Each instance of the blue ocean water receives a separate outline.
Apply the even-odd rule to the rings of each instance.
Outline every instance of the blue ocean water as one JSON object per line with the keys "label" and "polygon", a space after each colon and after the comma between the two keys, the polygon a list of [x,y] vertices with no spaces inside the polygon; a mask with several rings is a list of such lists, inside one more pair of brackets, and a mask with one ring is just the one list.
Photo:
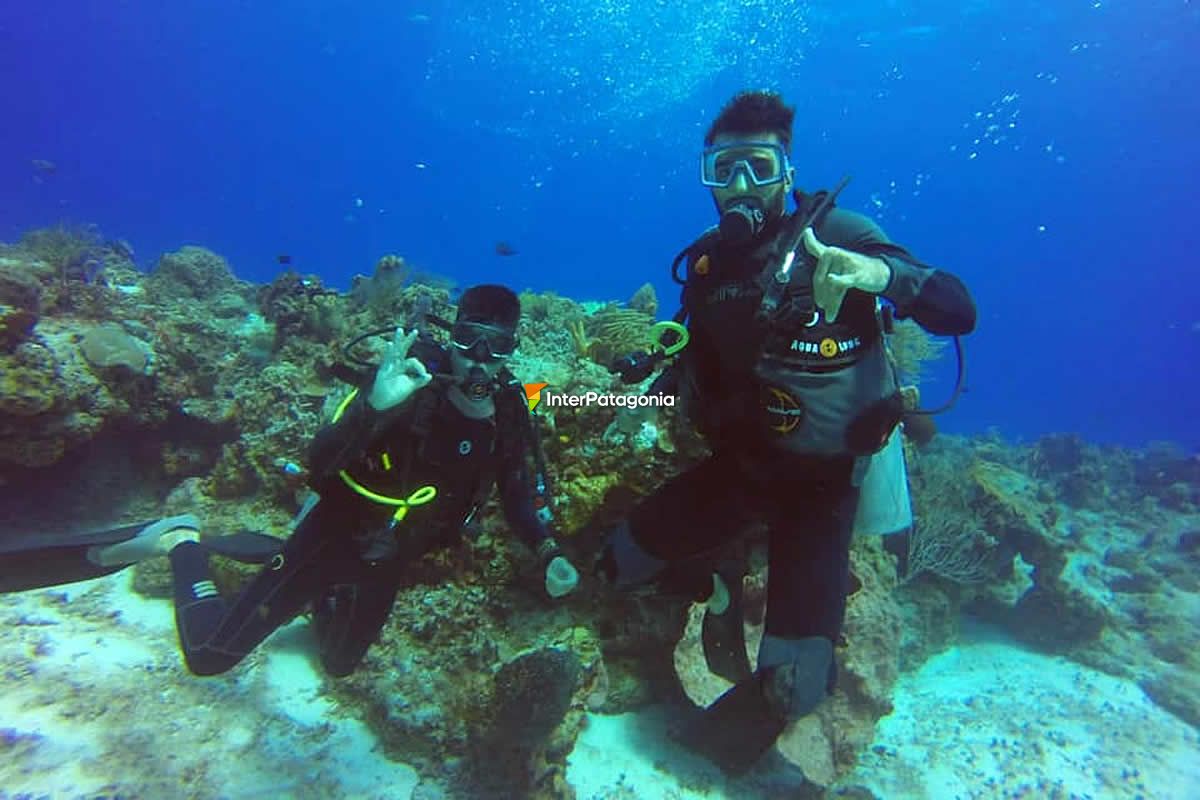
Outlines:
{"label": "blue ocean water", "polygon": [[[1135,443],[1164,438],[1196,446],[1200,316],[1196,278],[1200,97],[1192,83],[1199,66],[1200,8],[1187,0],[1000,2],[929,0],[790,3],[764,0],[417,2],[15,0],[0,7],[0,240],[62,220],[93,224],[134,244],[143,268],[184,243],[202,244],[228,257],[239,277],[268,281],[284,252],[298,269],[342,287],[387,251],[464,284],[487,279],[584,298],[624,299],[649,279],[671,313],[676,292],[667,274],[672,256],[713,220],[711,203],[696,179],[696,156],[705,127],[730,94],[747,86],[776,88],[798,108],[794,152],[800,186],[813,190],[854,175],[841,204],[870,214],[920,258],[958,273],[980,304],[980,330],[969,339],[970,393],[941,426],[952,432],[998,431],[1019,438],[1068,429],[1100,441]],[[947,361],[929,393],[950,389],[953,365]],[[495,241],[509,241],[520,254],[497,258]]]}

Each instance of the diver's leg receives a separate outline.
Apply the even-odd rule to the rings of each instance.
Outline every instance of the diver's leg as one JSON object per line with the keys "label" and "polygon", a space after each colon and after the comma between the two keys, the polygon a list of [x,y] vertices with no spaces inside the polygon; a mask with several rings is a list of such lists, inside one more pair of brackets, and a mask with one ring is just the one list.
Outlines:
{"label": "diver's leg", "polygon": [[318,638],[321,660],[327,672],[336,677],[348,676],[358,665],[388,619],[398,590],[395,565],[390,563],[371,564],[363,563],[361,576],[355,582],[332,585],[314,604],[314,622]]}
{"label": "diver's leg", "polygon": [[348,542],[341,542],[328,535],[328,526],[337,525],[338,519],[334,508],[322,510],[319,505],[278,552],[236,597],[228,601],[219,595],[212,580],[208,564],[208,550],[201,544],[186,541],[170,551],[170,559],[174,576],[176,621],[180,643],[189,669],[197,675],[219,674],[233,667],[259,643],[281,625],[289,621],[329,583],[345,573],[354,555]]}
{"label": "diver's leg", "polygon": [[836,461],[811,469],[791,468],[789,480],[775,482],[771,505],[768,556],[768,603],[765,634],[760,647],[757,670],[717,699],[679,738],[734,776],[746,772],[765,755],[788,723],[811,712],[831,687],[834,672],[833,649],[841,628],[849,569],[849,546],[859,491],[850,484],[851,466]]}
{"label": "diver's leg", "polygon": [[[397,594],[402,571],[405,565],[417,560],[430,551],[459,543],[458,532],[435,527],[407,529],[397,542],[390,529],[385,535],[395,542],[394,551],[385,559],[371,561],[358,556],[341,571],[343,577],[337,581],[328,583],[321,596],[314,601],[313,610],[322,663],[328,673],[336,677],[348,676],[358,665],[388,619]],[[372,549],[360,539],[358,554],[363,546]]]}
{"label": "diver's leg", "polygon": [[[758,671],[776,669],[777,675],[792,670],[798,678],[787,702],[789,716],[796,719],[808,713],[832,686],[834,676],[833,649],[840,635],[849,583],[849,552],[859,492],[850,479],[852,467],[835,462],[777,500],[769,533],[767,607],[764,635],[759,652]],[[807,659],[812,663],[798,664]]]}
{"label": "diver's leg", "polygon": [[628,589],[652,582],[658,592],[707,602],[702,638],[708,667],[715,673],[735,682],[751,672],[745,646],[741,585],[744,572],[744,554],[736,544],[760,508],[736,464],[731,460],[714,457],[672,480],[640,504],[628,519],[613,529],[596,565],[596,571],[619,589]]}
{"label": "diver's leg", "polygon": [[714,553],[742,532],[751,518],[751,507],[734,464],[719,457],[713,457],[670,480],[636,507],[627,519],[619,523],[611,530],[596,567],[598,573],[619,589],[628,589],[660,578],[675,584],[690,583],[689,574],[695,572],[696,589],[703,595],[712,589],[711,575],[707,569],[689,570],[684,562]]}
{"label": "diver's leg", "polygon": [[[764,635],[759,649],[757,674],[762,678],[764,695],[771,711],[791,723],[813,712],[835,685],[837,668],[834,649],[840,637],[850,583],[850,547],[860,491],[852,484],[848,469],[833,468],[824,477],[831,480],[814,483],[807,495],[807,505],[815,513],[800,527],[786,517],[771,529],[768,557],[768,605]],[[799,786],[806,781],[801,770],[772,747],[775,737],[767,744],[762,758],[754,764],[754,777],[769,786]]]}

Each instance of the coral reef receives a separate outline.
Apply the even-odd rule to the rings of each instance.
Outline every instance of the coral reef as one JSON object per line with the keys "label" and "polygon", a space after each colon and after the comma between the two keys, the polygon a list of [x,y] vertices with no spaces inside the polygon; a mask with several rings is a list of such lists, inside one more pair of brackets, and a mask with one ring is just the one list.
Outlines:
{"label": "coral reef", "polygon": [[340,332],[339,324],[341,320],[336,301],[337,293],[325,288],[316,276],[302,276],[291,270],[280,275],[269,285],[260,290],[257,297],[258,307],[263,317],[275,326],[277,347],[282,347],[287,341],[297,338],[315,339],[319,341],[328,341]]}
{"label": "coral reef", "polygon": [[381,257],[376,264],[374,272],[369,278],[358,274],[352,282],[350,296],[354,302],[369,309],[378,316],[387,316],[394,317],[400,313],[404,287],[409,277],[409,268],[403,258],[394,254],[389,254]]}
{"label": "coral reef", "polygon": [[[918,601],[927,613],[916,620],[955,619],[963,609],[994,623],[1035,648],[1064,655],[1107,672],[1136,681],[1164,707],[1193,724],[1200,720],[1200,696],[1194,675],[1200,674],[1200,637],[1188,621],[1190,610],[1200,599],[1200,583],[1194,579],[1183,532],[1195,516],[1179,513],[1164,480],[1157,484],[1164,491],[1135,500],[1125,479],[1133,474],[1133,466],[1154,458],[1155,447],[1137,454],[1113,449],[1106,454],[1069,436],[1055,435],[1024,448],[1004,447],[995,442],[948,439],[920,454],[912,472],[919,522],[932,514],[937,525],[948,517],[987,535],[991,548],[984,577],[976,572],[970,585],[931,572],[911,578],[901,595],[906,605]],[[1056,495],[1056,486],[1075,487],[1071,475],[1087,468],[1098,485],[1088,492],[1109,499],[1104,509],[1080,508]],[[1067,495],[1077,501],[1074,488]]]}
{"label": "coral reef", "polygon": [[89,365],[99,370],[115,368],[123,368],[133,375],[146,374],[153,360],[153,351],[149,344],[130,335],[114,322],[91,326],[85,330],[80,339],[79,347]]}
{"label": "coral reef", "polygon": [[59,225],[29,232],[23,236],[17,246],[19,250],[47,266],[64,283],[73,280],[89,282],[95,279],[103,268],[103,252],[105,245],[99,230],[95,226]]}
{"label": "coral reef", "polygon": [[544,647],[517,656],[501,665],[494,674],[490,707],[486,724],[472,743],[466,788],[473,793],[493,797],[527,797],[538,786],[551,791],[551,796],[562,796],[553,787],[562,784],[563,767],[546,761],[545,750],[553,734],[566,718],[579,682],[581,668],[578,656],[569,649]]}
{"label": "coral reef", "polygon": [[653,319],[657,313],[659,305],[655,289],[651,283],[647,282],[642,285],[631,297],[628,302],[629,308],[642,313]]}
{"label": "coral reef", "polygon": [[[347,389],[335,376],[350,344],[357,359],[376,360],[387,337],[360,334],[454,315],[448,281],[425,282],[400,256],[386,256],[346,295],[327,288],[315,277],[286,272],[264,287],[240,281],[220,256],[196,246],[165,254],[149,274],[139,272],[124,249],[95,235],[57,231],[0,251],[0,535],[31,523],[82,528],[191,510],[217,531],[247,528],[283,534],[303,498],[296,472],[310,438]],[[1137,451],[1101,448],[1062,433],[1019,447],[988,436],[969,440],[942,436],[908,452],[918,528],[912,535],[855,541],[838,689],[816,714],[789,729],[778,748],[803,769],[816,793],[846,778],[890,704],[899,676],[955,642],[964,611],[995,624],[1027,644],[1135,681],[1160,705],[1192,723],[1200,722],[1200,645],[1190,612],[1198,601],[1200,466],[1193,455],[1162,444]],[[510,542],[494,499],[464,541],[407,569],[391,621],[356,675],[324,686],[327,693],[362,714],[392,756],[415,765],[425,778],[468,795],[499,786],[491,796],[571,797],[564,767],[589,711],[617,715],[661,700],[707,702],[723,689],[703,665],[696,640],[698,610],[687,599],[617,595],[589,580],[564,602],[547,601],[535,557]],[[556,533],[569,556],[583,568],[600,550],[602,530],[644,495],[707,453],[678,409],[538,408],[536,418],[549,470]],[[645,286],[627,302],[586,306],[553,294],[523,293],[519,351],[507,364],[521,382],[547,382],[556,392],[644,392],[649,383],[623,387],[606,367],[614,357],[644,347],[658,304]],[[912,376],[937,348],[901,324],[892,341],[902,368]],[[760,559],[745,581],[750,642],[760,632],[766,581]],[[162,563],[138,568],[135,585],[144,593],[165,596],[168,576]],[[222,587],[244,580],[246,569],[220,565]],[[11,751],[36,745],[16,734]]]}
{"label": "coral reef", "polygon": [[922,376],[925,364],[941,357],[946,345],[945,341],[932,337],[911,320],[896,320],[891,334],[888,338],[889,346],[898,369],[906,381],[918,381]]}
{"label": "coral reef", "polygon": [[639,303],[638,307],[609,304],[589,315],[576,317],[566,322],[572,337],[575,353],[607,367],[615,359],[630,352],[647,349],[650,344],[650,330],[654,322],[653,314],[646,309],[656,306],[657,301],[652,299],[652,288],[649,297],[641,289],[634,299]]}

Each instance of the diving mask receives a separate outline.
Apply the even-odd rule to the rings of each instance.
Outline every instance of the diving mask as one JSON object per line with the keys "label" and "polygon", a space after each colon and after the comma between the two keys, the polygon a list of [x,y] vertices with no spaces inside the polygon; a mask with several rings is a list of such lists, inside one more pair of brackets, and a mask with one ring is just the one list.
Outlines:
{"label": "diving mask", "polygon": [[781,145],[775,143],[750,141],[707,146],[701,155],[701,181],[703,185],[716,188],[729,187],[739,170],[744,173],[750,185],[758,187],[784,182],[790,174],[791,166],[786,153]]}
{"label": "diving mask", "polygon": [[516,336],[511,330],[481,323],[460,321],[453,324],[451,332],[451,344],[470,359],[480,363],[508,358],[516,348]]}

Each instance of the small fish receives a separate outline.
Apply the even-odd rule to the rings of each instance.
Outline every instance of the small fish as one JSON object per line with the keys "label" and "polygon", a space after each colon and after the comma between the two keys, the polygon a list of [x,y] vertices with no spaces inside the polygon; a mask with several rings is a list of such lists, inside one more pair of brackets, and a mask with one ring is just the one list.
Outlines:
{"label": "small fish", "polygon": [[29,162],[35,172],[41,175],[47,176],[55,174],[58,168],[56,163],[52,161],[44,159],[33,159]]}
{"label": "small fish", "polygon": [[504,257],[517,255],[519,251],[509,243],[506,241],[497,241],[494,248],[496,255]]}
{"label": "small fish", "polygon": [[292,263],[292,257],[288,254],[281,254],[277,256],[277,263],[282,266],[290,266]]}

